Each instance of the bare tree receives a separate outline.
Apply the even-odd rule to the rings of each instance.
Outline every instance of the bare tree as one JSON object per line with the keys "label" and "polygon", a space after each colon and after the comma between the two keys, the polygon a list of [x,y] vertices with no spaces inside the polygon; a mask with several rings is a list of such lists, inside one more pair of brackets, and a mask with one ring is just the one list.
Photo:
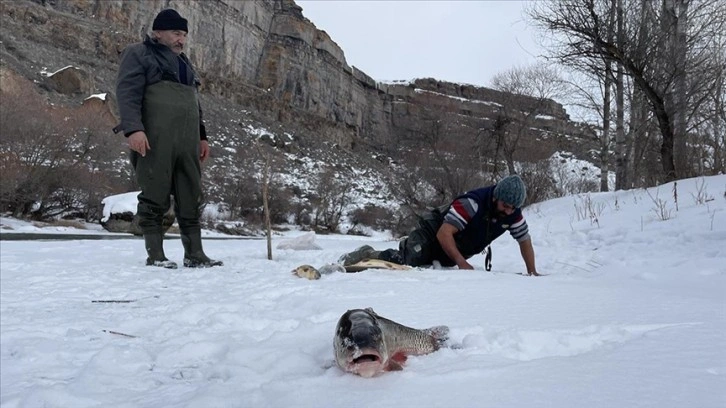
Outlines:
{"label": "bare tree", "polygon": [[[601,170],[600,191],[609,191],[609,182],[608,178],[610,157],[609,153],[611,137],[610,133],[611,127],[612,89],[612,85],[614,80],[613,73],[613,62],[607,59],[603,59],[604,68],[603,81],[603,127],[601,139],[601,150],[600,154],[601,164]],[[608,17],[608,27],[607,32],[608,40],[612,41],[614,36],[615,30],[614,30],[616,18],[615,7],[612,7]],[[616,168],[625,164],[621,161],[616,159],[617,163]],[[618,149],[615,154],[618,159],[621,159]],[[617,141],[616,137],[616,146],[618,146]],[[618,72],[623,72],[619,69]]]}
{"label": "bare tree", "polygon": [[316,189],[316,194],[309,199],[312,203],[313,219],[313,225],[318,232],[328,233],[339,232],[340,224],[346,208],[351,203],[351,191],[352,185],[351,178],[351,174],[344,169],[327,167],[317,175],[315,191]]}
{"label": "bare tree", "polygon": [[483,180],[479,162],[481,157],[476,138],[476,130],[459,121],[460,115],[449,113],[443,108],[439,110],[428,109],[424,113],[423,125],[415,140],[411,140],[408,148],[400,154],[402,158],[400,166],[401,170],[389,178],[388,184],[392,192],[404,202],[404,206],[417,215],[428,207],[439,205],[464,192],[481,184]]}
{"label": "bare tree", "polygon": [[[557,0],[544,3],[535,3],[529,14],[539,26],[555,34],[558,41],[553,49],[553,57],[565,64],[578,59],[593,60],[603,58],[616,62],[633,81],[635,86],[648,101],[658,125],[661,140],[660,155],[663,179],[667,181],[674,180],[679,174],[674,155],[681,155],[681,138],[685,140],[687,134],[683,129],[683,123],[687,123],[688,113],[683,120],[684,112],[692,111],[696,106],[688,90],[697,82],[694,73],[705,74],[700,68],[713,58],[700,54],[698,44],[710,35],[714,27],[723,27],[725,3],[715,0],[705,0],[695,3],[685,0],[665,0],[661,9],[653,8],[654,2],[637,0],[618,0],[614,5],[612,0]],[[617,10],[618,20],[618,37],[613,41],[608,35],[607,17],[614,6]],[[647,36],[643,36],[643,30],[647,30]]]}
{"label": "bare tree", "polygon": [[612,150],[613,141],[611,129],[612,105],[612,96],[613,70],[602,61],[602,64],[582,65],[568,71],[564,76],[563,83],[568,89],[561,98],[564,104],[570,107],[569,113],[575,114],[585,128],[584,135],[591,135],[597,143],[598,149],[590,152],[592,159],[596,160],[601,170],[600,183],[600,191],[607,191],[609,187],[609,173],[611,168]]}
{"label": "bare tree", "polygon": [[[717,74],[703,110],[698,111],[704,113],[700,119],[694,133],[702,135],[702,144],[696,143],[696,146],[702,146],[698,151],[703,155],[696,160],[704,165],[703,171],[707,174],[721,174],[726,173],[726,34],[722,33],[714,37],[715,43],[714,53],[720,54],[720,63],[713,67]],[[713,151],[713,156],[704,158],[703,154],[709,150]]]}
{"label": "bare tree", "polygon": [[120,153],[122,140],[110,136],[110,124],[94,111],[83,108],[64,108],[50,106],[30,85],[14,87],[9,91],[0,93],[0,172],[3,176],[0,186],[0,207],[18,217],[28,217],[43,219],[67,216],[82,217],[89,221],[100,219],[102,197],[119,192],[109,162]]}
{"label": "bare tree", "polygon": [[270,194],[271,172],[272,160],[270,152],[263,152],[258,142],[256,144],[257,149],[264,159],[264,162],[262,170],[262,180],[261,184],[264,219],[264,224],[266,233],[267,249],[267,259],[272,261],[272,231],[269,198]]}
{"label": "bare tree", "polygon": [[[622,63],[617,62],[616,67],[616,75],[615,79],[616,93],[615,103],[616,109],[616,124],[615,147],[616,189],[624,189],[628,183],[628,141],[625,130],[625,104],[624,95],[625,91],[624,74],[625,70]],[[614,17],[615,35],[616,41],[619,48],[624,48],[626,40],[625,35],[623,0],[615,0],[613,5],[615,18]],[[611,61],[606,58],[607,63]]]}
{"label": "bare tree", "polygon": [[[531,134],[531,128],[536,127],[536,119],[545,112],[553,100],[564,95],[565,83],[561,80],[559,71],[555,68],[539,64],[523,67],[516,67],[495,75],[491,82],[493,88],[508,94],[493,125],[490,130],[491,140],[495,145],[495,157],[505,162],[509,174],[517,173],[514,164],[516,154],[527,135]],[[521,105],[522,95],[527,97],[528,104],[524,109]]]}
{"label": "bare tree", "polygon": [[235,155],[231,156],[227,161],[219,163],[208,171],[209,183],[205,183],[211,189],[205,192],[205,196],[210,200],[222,203],[229,209],[230,215],[233,219],[244,218],[253,219],[257,217],[257,210],[261,204],[261,198],[257,173],[257,163],[262,160],[257,149],[251,149],[247,146],[240,146],[237,150]]}

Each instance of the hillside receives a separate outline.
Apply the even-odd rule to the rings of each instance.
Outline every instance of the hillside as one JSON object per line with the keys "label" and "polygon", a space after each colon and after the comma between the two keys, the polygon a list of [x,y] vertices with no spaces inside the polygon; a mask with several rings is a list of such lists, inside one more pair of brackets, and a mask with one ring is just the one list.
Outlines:
{"label": "hillside", "polygon": [[[570,152],[580,159],[592,159],[593,146],[590,131],[571,121],[562,106],[554,101],[537,99],[464,84],[447,83],[444,79],[421,79],[381,84],[346,62],[343,50],[324,32],[317,29],[292,0],[220,0],[203,2],[179,0],[162,3],[180,11],[189,20],[190,32],[187,53],[203,77],[202,99],[213,155],[205,170],[208,200],[242,206],[228,201],[240,184],[254,184],[248,176],[258,177],[265,153],[275,157],[280,190],[303,201],[317,193],[315,179],[323,172],[343,169],[350,175],[360,171],[379,185],[398,178],[398,172],[427,174],[411,168],[420,165],[422,156],[434,175],[450,161],[463,162],[479,161],[479,175],[467,175],[465,181],[450,184],[447,195],[492,180],[505,171],[504,159],[492,154],[507,149],[509,163],[542,161],[558,151]],[[127,2],[64,0],[19,0],[0,4],[0,76],[3,82],[1,98],[15,98],[8,90],[32,86],[51,106],[72,108],[88,104],[89,95],[107,95],[102,104],[104,126],[115,126],[114,80],[120,51],[127,45],[139,40],[162,5],[161,1]],[[113,188],[105,194],[133,189],[122,139],[117,135],[110,147],[116,152],[105,172],[114,174]],[[284,179],[310,178],[310,191],[299,191]],[[348,184],[361,178],[341,175],[341,183]],[[305,162],[324,163],[314,169],[305,166]],[[395,187],[387,200],[398,200]],[[382,193],[384,186],[374,187],[373,195]],[[40,111],[49,109],[49,105],[32,107]]]}

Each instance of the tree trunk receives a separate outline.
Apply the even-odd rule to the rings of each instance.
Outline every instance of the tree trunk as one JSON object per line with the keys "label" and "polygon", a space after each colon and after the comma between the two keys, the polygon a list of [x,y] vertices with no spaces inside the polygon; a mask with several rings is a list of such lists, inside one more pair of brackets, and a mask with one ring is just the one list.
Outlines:
{"label": "tree trunk", "polygon": [[265,152],[256,141],[255,146],[260,154],[265,160],[263,169],[262,170],[262,192],[263,210],[266,234],[267,248],[267,259],[272,261],[272,243],[271,220],[269,204],[269,188],[271,180],[271,175],[270,177],[272,162],[272,158],[269,152]]}
{"label": "tree trunk", "polygon": [[726,147],[726,81],[725,77],[726,71],[726,67],[722,67],[714,90],[714,109],[715,113],[712,118],[711,122],[713,137],[713,164],[711,171],[713,175],[721,174],[726,172],[726,155],[725,153]]}
{"label": "tree trunk", "polygon": [[630,73],[637,86],[641,89],[652,106],[654,115],[658,121],[659,129],[662,136],[662,142],[660,151],[664,178],[665,182],[675,181],[677,175],[674,163],[674,133],[671,124],[671,118],[662,96],[646,78],[642,69],[634,64],[633,60],[625,56],[616,46],[602,41],[601,45],[604,52],[610,57],[621,63],[626,70]]}
{"label": "tree trunk", "polygon": [[611,98],[612,76],[612,63],[609,61],[605,61],[605,70],[603,96],[603,129],[601,141],[601,149],[600,154],[601,168],[600,191],[609,191],[608,183],[609,163],[610,136]]}
{"label": "tree trunk", "polygon": [[[612,104],[612,83],[613,79],[612,68],[612,60],[603,57],[605,68],[603,79],[603,129],[601,143],[600,159],[601,165],[600,191],[609,191],[609,176],[608,178],[610,156],[609,152],[611,143],[610,128]],[[615,0],[611,0],[611,6],[607,26],[607,41],[611,43],[614,37],[615,17]],[[615,156],[617,158],[618,152],[616,145]]]}
{"label": "tree trunk", "polygon": [[269,154],[265,159],[265,165],[263,179],[263,191],[262,189],[263,206],[267,243],[267,259],[272,261],[272,246],[271,242],[272,238],[271,229],[271,221],[269,203],[269,192],[270,176],[271,160]]}
{"label": "tree trunk", "polygon": [[[616,135],[615,139],[616,153],[616,190],[627,189],[630,184],[628,174],[628,169],[627,142],[625,133],[624,118],[624,69],[621,63],[617,63],[616,92]],[[617,38],[617,44],[621,50],[624,46],[625,41],[624,24],[623,0],[617,0],[616,8]]]}
{"label": "tree trunk", "polygon": [[688,165],[689,159],[687,149],[687,112],[688,100],[686,63],[687,65],[687,38],[688,10],[689,0],[668,0],[671,9],[668,14],[673,15],[673,25],[670,29],[673,63],[673,93],[674,145],[675,167],[680,177],[689,177],[693,175]]}
{"label": "tree trunk", "polygon": [[637,88],[633,88],[632,92],[630,110],[630,121],[629,125],[630,131],[630,135],[628,139],[628,154],[632,159],[632,165],[630,173],[630,178],[631,183],[628,188],[642,186],[642,179],[638,178],[642,174],[641,165],[645,158],[644,153],[644,148],[648,145],[650,121],[648,113],[649,111],[648,102],[642,92]]}
{"label": "tree trunk", "polygon": [[[642,181],[637,178],[641,175],[641,164],[644,159],[644,148],[648,143],[650,121],[648,115],[649,108],[647,99],[642,91],[637,86],[632,88],[630,102],[629,134],[627,138],[627,157],[631,158],[630,165],[629,179],[630,183],[627,188],[642,185]],[[652,0],[641,0],[639,20],[639,25],[634,56],[643,58],[645,57],[651,29],[651,25],[644,23],[647,21],[652,21],[649,11],[650,11],[649,4]]]}

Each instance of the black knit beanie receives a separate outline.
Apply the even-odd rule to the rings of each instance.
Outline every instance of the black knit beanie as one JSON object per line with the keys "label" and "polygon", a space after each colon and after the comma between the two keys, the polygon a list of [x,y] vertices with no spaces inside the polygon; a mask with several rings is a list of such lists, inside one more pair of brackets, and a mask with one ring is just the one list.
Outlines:
{"label": "black knit beanie", "polygon": [[181,17],[178,12],[172,9],[165,9],[158,13],[156,17],[153,22],[152,30],[180,30],[188,33],[188,24],[187,20]]}
{"label": "black knit beanie", "polygon": [[496,199],[500,200],[516,208],[521,208],[526,199],[526,188],[521,178],[517,175],[511,175],[501,180],[494,188],[493,195]]}

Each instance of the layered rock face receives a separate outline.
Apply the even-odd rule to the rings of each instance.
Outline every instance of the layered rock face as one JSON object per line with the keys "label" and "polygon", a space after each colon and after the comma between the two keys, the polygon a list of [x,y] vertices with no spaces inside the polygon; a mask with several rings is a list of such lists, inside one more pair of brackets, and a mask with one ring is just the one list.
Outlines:
{"label": "layered rock face", "polygon": [[504,94],[490,89],[426,79],[405,83],[381,84],[346,62],[343,50],[325,33],[304,17],[302,9],[291,0],[152,0],[136,1],[114,0],[17,0],[2,2],[0,11],[3,23],[0,27],[3,62],[32,79],[42,67],[54,70],[72,64],[90,73],[87,83],[92,92],[113,92],[119,52],[128,44],[139,41],[150,29],[154,16],[163,8],[174,8],[189,21],[189,35],[186,52],[203,78],[203,94],[254,109],[269,118],[299,131],[351,148],[357,144],[378,145],[415,136],[421,129],[423,117],[433,111],[454,115],[469,129],[485,129],[506,108],[509,116],[533,113],[549,121],[541,124],[570,132],[580,131],[570,123],[562,106],[554,102]]}

